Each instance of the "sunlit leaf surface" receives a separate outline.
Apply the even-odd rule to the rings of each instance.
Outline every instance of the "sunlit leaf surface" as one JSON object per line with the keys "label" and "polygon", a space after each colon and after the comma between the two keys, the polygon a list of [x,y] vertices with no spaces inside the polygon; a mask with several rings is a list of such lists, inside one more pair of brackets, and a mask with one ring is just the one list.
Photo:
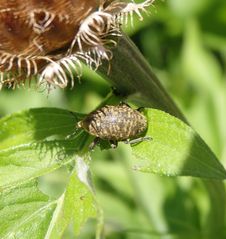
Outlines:
{"label": "sunlit leaf surface", "polygon": [[174,176],[178,176],[183,175],[219,179],[226,179],[226,171],[209,148],[195,131],[190,127],[178,119],[168,114],[158,110],[150,109],[147,113],[149,124],[147,132],[148,136],[152,137],[153,140],[145,141],[133,147],[134,163],[134,169],[145,172],[153,172],[161,175]]}

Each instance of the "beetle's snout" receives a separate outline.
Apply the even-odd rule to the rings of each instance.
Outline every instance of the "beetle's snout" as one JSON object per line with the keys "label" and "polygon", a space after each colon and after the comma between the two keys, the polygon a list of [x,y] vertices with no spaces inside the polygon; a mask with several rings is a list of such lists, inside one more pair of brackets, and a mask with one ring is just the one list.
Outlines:
{"label": "beetle's snout", "polygon": [[79,128],[83,128],[85,130],[89,131],[89,127],[91,123],[91,120],[93,120],[89,117],[87,117],[77,123],[77,127]]}

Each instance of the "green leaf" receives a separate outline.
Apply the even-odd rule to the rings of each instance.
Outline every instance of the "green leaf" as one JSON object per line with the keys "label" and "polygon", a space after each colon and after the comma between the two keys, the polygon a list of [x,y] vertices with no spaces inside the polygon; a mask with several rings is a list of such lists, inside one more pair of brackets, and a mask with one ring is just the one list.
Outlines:
{"label": "green leaf", "polygon": [[[73,183],[70,189],[71,190],[71,194],[67,193],[69,198],[72,194],[74,198],[71,202],[73,203],[73,207],[71,208],[73,217],[73,223],[76,236],[77,234],[78,236],[82,226],[84,225],[88,218],[97,216],[97,204],[96,204],[92,186],[90,176],[89,168],[87,164],[85,162],[83,158],[77,157],[76,162],[77,174],[73,179],[72,183]],[[74,188],[75,184],[76,186],[76,191]]]}
{"label": "green leaf", "polygon": [[60,109],[52,108],[39,108],[35,109],[31,109],[17,113],[12,114],[1,119],[0,122],[0,149],[6,150],[10,147],[14,147],[36,141],[45,139],[53,135],[57,135],[62,137],[66,136],[75,130],[75,126],[77,121],[81,116],[72,114],[68,111]]}
{"label": "green leaf", "polygon": [[74,171],[71,175],[65,193],[59,198],[57,207],[52,218],[51,224],[45,238],[50,238],[54,239],[61,238],[64,231],[72,220],[74,227],[75,235],[79,235],[81,229],[89,218],[97,218],[97,206],[93,192],[90,184],[88,175],[89,171],[89,168],[82,158],[78,157],[76,158],[77,166],[77,171]]}
{"label": "green leaf", "polygon": [[82,158],[77,158],[79,167],[78,170],[73,172],[70,177],[68,185],[64,193],[56,200],[52,201],[38,189],[38,185],[36,180],[33,180],[25,184],[15,188],[3,190],[0,195],[0,217],[2,222],[0,225],[0,238],[4,239],[15,238],[21,238],[48,239],[52,238],[54,239],[61,238],[65,230],[72,220],[73,222],[76,235],[78,235],[83,225],[84,225],[88,218],[97,216],[97,205],[90,184],[83,179],[87,179],[88,167],[82,160]]}
{"label": "green leaf", "polygon": [[[39,109],[32,109],[11,115],[0,120],[0,219],[6,223],[0,225],[0,238],[38,238],[36,239],[60,238],[71,221],[73,222],[76,235],[78,235],[82,227],[89,217],[97,217],[97,206],[88,175],[89,169],[81,157],[78,156],[87,141],[87,134],[75,130],[75,126],[81,115],[77,114],[72,115],[71,113],[65,110],[50,108],[41,108]],[[48,197],[39,191],[35,178],[57,169],[75,160],[77,169],[70,177],[68,185],[63,194],[56,200],[50,201]],[[73,140],[65,137],[75,132]]]}
{"label": "green leaf", "polygon": [[48,226],[51,220],[51,217],[56,207],[56,202],[48,201],[48,197],[39,191],[37,186],[37,182],[38,181],[34,180],[19,187],[8,190],[4,190],[0,195],[0,214],[1,222],[5,222],[0,224],[0,238],[5,239],[14,238],[14,239],[18,238],[29,239],[27,238],[41,239],[45,238],[46,231],[48,230]]}
{"label": "green leaf", "polygon": [[20,184],[24,182],[52,171],[74,160],[74,156],[80,151],[87,139],[87,135],[78,131],[73,139],[66,139],[65,137],[75,131],[75,126],[77,121],[81,116],[77,114],[75,116],[65,110],[50,108],[42,108],[38,109],[33,109],[19,113],[13,114],[0,120],[0,190]]}
{"label": "green leaf", "polygon": [[152,137],[152,140],[143,142],[133,147],[133,156],[134,154],[133,168],[140,171],[158,173],[156,174],[171,176],[191,176],[216,179],[222,180],[226,178],[226,171],[205,143],[193,129],[178,119],[164,112],[150,108],[147,113],[149,124],[147,134]]}

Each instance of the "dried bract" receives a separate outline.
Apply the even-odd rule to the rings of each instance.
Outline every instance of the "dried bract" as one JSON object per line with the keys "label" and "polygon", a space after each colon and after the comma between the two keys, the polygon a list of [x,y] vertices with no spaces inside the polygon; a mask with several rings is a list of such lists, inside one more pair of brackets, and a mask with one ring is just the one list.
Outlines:
{"label": "dried bract", "polygon": [[70,82],[73,87],[74,76],[81,76],[81,62],[84,62],[94,70],[101,64],[102,60],[109,60],[112,58],[111,47],[116,45],[115,37],[120,35],[121,31],[119,26],[123,23],[127,24],[129,16],[131,18],[134,12],[142,19],[141,12],[146,11],[146,7],[152,4],[154,0],[147,0],[142,3],[128,2],[121,0],[43,0],[29,0],[25,1],[15,0],[0,0],[0,32],[1,36],[0,45],[0,87],[6,85],[14,87],[21,84],[35,76],[39,76],[39,84],[47,84],[49,86],[58,86],[62,88],[66,87]]}

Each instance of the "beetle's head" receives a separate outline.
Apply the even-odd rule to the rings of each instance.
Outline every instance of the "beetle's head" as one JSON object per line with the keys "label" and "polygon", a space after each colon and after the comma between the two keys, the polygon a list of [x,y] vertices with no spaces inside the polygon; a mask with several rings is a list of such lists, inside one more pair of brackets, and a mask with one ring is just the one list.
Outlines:
{"label": "beetle's head", "polygon": [[82,120],[77,123],[77,127],[79,128],[83,128],[85,130],[89,132],[91,130],[89,130],[91,123],[92,119],[93,118],[88,115],[87,117],[86,117]]}

